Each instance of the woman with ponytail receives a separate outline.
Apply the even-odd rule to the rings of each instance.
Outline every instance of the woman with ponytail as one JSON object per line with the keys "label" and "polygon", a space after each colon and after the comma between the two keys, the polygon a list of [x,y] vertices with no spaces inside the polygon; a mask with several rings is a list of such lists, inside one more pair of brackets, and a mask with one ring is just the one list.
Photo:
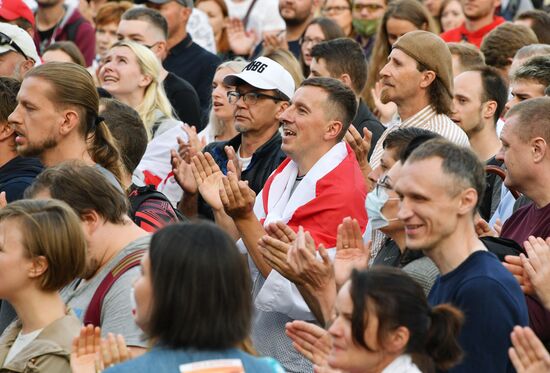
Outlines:
{"label": "woman with ponytail", "polygon": [[35,67],[25,75],[18,96],[18,105],[8,119],[16,134],[16,149],[21,156],[38,157],[45,166],[53,166],[66,160],[79,160],[90,165],[94,165],[114,184],[119,185],[122,174],[122,165],[119,151],[106,124],[98,115],[99,99],[92,77],[84,67],[73,63],[52,62]]}
{"label": "woman with ponytail", "polygon": [[299,321],[295,321],[287,325],[287,333],[294,342],[295,347],[315,364],[324,372],[335,370],[346,372],[383,373],[431,373],[437,370],[447,370],[460,360],[462,352],[457,339],[463,320],[462,312],[449,305],[429,306],[421,286],[401,270],[383,266],[378,266],[366,271],[353,271],[351,278],[339,291],[335,306],[335,317],[327,332],[314,324]]}

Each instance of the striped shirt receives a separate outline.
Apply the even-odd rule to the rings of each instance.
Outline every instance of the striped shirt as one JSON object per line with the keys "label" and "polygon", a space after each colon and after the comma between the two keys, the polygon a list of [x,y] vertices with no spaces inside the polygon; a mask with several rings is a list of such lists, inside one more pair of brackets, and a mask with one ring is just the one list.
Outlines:
{"label": "striped shirt", "polygon": [[462,146],[470,146],[467,136],[464,131],[445,114],[437,114],[435,110],[429,105],[403,122],[398,118],[391,122],[378,141],[372,154],[370,161],[372,169],[376,168],[379,164],[383,151],[382,145],[388,134],[389,133],[398,129],[414,127],[429,130],[439,134],[450,141]]}
{"label": "striped shirt", "polygon": [[[450,141],[459,145],[468,147],[470,146],[468,138],[464,131],[445,114],[439,114],[434,110],[432,106],[428,105],[411,117],[404,121],[399,118],[397,118],[388,124],[387,128],[379,139],[371,156],[370,163],[373,170],[379,165],[383,152],[383,143],[389,133],[402,128],[409,128],[414,127],[429,130],[439,134]],[[386,236],[380,230],[372,230],[372,240],[371,257],[369,261],[369,265],[373,263],[374,259],[379,252]]]}

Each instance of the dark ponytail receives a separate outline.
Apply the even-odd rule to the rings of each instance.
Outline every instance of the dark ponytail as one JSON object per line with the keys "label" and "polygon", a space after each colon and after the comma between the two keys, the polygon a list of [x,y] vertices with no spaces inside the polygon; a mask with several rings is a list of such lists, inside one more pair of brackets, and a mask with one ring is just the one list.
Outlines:
{"label": "dark ponytail", "polygon": [[431,324],[428,333],[425,350],[431,357],[437,369],[446,371],[458,362],[462,357],[462,350],[457,340],[457,338],[463,323],[463,314],[456,308],[448,304],[442,304],[432,308],[430,312]]}
{"label": "dark ponytail", "polygon": [[53,89],[52,98],[60,105],[74,105],[79,111],[81,117],[78,130],[86,140],[91,158],[98,164],[110,171],[120,182],[122,178],[122,163],[119,150],[106,124],[98,119],[99,97],[92,78],[88,71],[83,67],[74,63],[52,62],[33,68],[25,77],[38,77],[51,83]]}
{"label": "dark ponytail", "polygon": [[121,154],[116,143],[116,139],[112,135],[107,125],[104,120],[100,120],[94,125],[95,130],[88,135],[88,143],[90,155],[94,161],[108,170],[113,173],[117,180],[121,183],[123,173],[122,168]]}
{"label": "dark ponytail", "polygon": [[368,323],[367,312],[367,306],[375,310],[378,320],[378,340],[381,345],[389,333],[402,326],[409,330],[409,339],[403,353],[410,354],[417,365],[423,372],[433,372],[435,367],[446,370],[453,366],[460,360],[462,353],[457,339],[463,320],[462,313],[450,305],[441,305],[431,308],[428,303],[422,287],[400,269],[383,266],[376,266],[366,271],[353,271],[351,278],[350,294],[353,304],[353,310],[351,318],[352,336],[356,344],[370,350],[364,340],[364,333]]}

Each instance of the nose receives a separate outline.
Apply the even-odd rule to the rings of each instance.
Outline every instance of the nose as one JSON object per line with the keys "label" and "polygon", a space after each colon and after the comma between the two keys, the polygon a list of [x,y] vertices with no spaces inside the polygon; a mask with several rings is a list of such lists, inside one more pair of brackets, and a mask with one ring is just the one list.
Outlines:
{"label": "nose", "polygon": [[398,219],[404,222],[413,215],[412,211],[408,203],[406,198],[403,198],[400,203],[399,208],[397,215]]}
{"label": "nose", "polygon": [[21,116],[19,115],[19,111],[20,105],[18,104],[14,110],[8,117],[8,125],[13,129],[15,129],[16,126],[21,123]]}
{"label": "nose", "polygon": [[501,147],[497,153],[495,157],[498,161],[504,162],[504,149],[501,145]]}
{"label": "nose", "polygon": [[389,76],[389,62],[380,70],[379,75],[379,77],[385,77]]}
{"label": "nose", "polygon": [[338,337],[342,335],[342,329],[340,323],[341,316],[338,316],[331,325],[328,330],[329,334],[334,337]]}
{"label": "nose", "polygon": [[227,92],[220,86],[222,85],[220,85],[216,86],[212,91],[212,97],[220,98],[224,96]]}
{"label": "nose", "polygon": [[379,164],[378,166],[373,169],[368,175],[368,179],[371,181],[372,185],[376,185],[376,184],[380,178],[381,174],[382,174],[381,167]]}
{"label": "nose", "polygon": [[292,117],[293,105],[291,105],[285,109],[279,116],[279,121],[283,123],[287,123],[292,122]]}

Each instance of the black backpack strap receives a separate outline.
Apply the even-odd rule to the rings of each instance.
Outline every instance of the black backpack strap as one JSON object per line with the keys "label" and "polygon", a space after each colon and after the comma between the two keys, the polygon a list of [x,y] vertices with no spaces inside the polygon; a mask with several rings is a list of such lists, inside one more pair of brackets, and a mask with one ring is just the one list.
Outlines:
{"label": "black backpack strap", "polygon": [[83,17],[79,18],[74,22],[70,24],[67,24],[66,29],[67,36],[67,40],[70,41],[75,42],[76,35],[79,27],[85,20]]}

